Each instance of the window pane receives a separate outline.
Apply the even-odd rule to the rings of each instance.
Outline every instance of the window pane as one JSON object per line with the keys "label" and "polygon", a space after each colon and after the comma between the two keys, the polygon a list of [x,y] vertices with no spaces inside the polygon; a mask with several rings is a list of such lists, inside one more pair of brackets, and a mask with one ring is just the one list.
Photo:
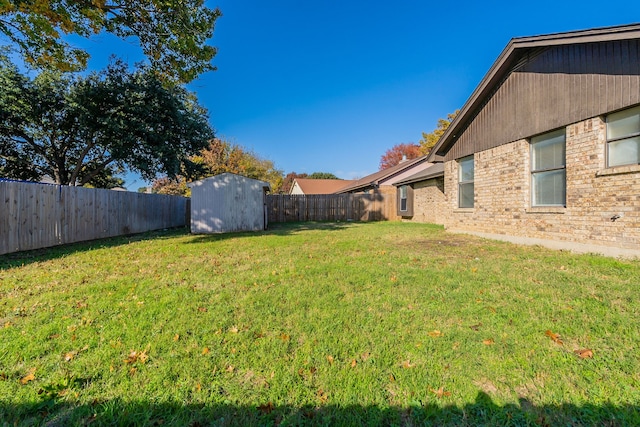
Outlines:
{"label": "window pane", "polygon": [[459,208],[472,208],[474,205],[474,186],[473,182],[471,183],[459,184]]}
{"label": "window pane", "polygon": [[407,211],[407,199],[402,197],[400,207],[400,211]]}
{"label": "window pane", "polygon": [[619,138],[640,132],[640,107],[636,107],[631,109],[612,114],[607,117],[607,139],[614,139]]}
{"label": "window pane", "polygon": [[533,189],[533,206],[546,205],[558,205],[565,206],[565,192],[566,186],[565,169],[559,170],[536,173],[532,175]]}
{"label": "window pane", "polygon": [[402,199],[406,199],[407,197],[407,186],[404,185],[400,187],[400,198]]}
{"label": "window pane", "polygon": [[473,157],[469,157],[459,161],[459,169],[460,167],[459,180],[462,181],[474,181],[474,164]]}
{"label": "window pane", "polygon": [[610,142],[608,146],[608,163],[609,167],[630,164],[640,164],[640,137],[636,137],[617,141]]}
{"label": "window pane", "polygon": [[532,139],[532,156],[533,160],[532,165],[532,170],[543,170],[563,167],[565,164],[565,130],[555,131]]}

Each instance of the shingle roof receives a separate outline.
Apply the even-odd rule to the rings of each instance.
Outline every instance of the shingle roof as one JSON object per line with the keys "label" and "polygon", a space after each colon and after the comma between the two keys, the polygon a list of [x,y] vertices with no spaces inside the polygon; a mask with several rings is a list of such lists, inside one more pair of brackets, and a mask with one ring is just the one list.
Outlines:
{"label": "shingle roof", "polygon": [[405,179],[393,184],[396,186],[398,186],[426,180],[442,176],[444,176],[444,163],[436,163],[431,166],[415,174],[410,176]]}
{"label": "shingle roof", "polygon": [[640,24],[625,25],[599,28],[585,30],[514,38],[510,41],[489,70],[435,146],[427,157],[430,162],[438,161],[449,150],[465,127],[473,118],[478,108],[493,91],[522,59],[532,52],[538,49],[551,46],[621,40],[640,37]]}
{"label": "shingle roof", "polygon": [[416,165],[427,161],[427,156],[422,156],[417,158],[408,160],[386,169],[377,172],[359,179],[335,192],[338,193],[345,193],[365,189],[369,187],[379,185],[381,181],[388,179]]}
{"label": "shingle roof", "polygon": [[319,179],[297,178],[295,180],[304,194],[332,194],[341,188],[354,182],[355,181],[350,180],[328,179]]}

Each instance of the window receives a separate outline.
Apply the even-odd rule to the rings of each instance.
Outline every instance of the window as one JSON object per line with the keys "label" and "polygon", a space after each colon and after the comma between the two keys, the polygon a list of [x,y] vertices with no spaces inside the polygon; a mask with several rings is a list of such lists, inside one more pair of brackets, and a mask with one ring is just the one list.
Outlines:
{"label": "window", "polygon": [[411,217],[414,215],[413,210],[413,188],[409,185],[401,185],[397,187],[397,215],[403,217]]}
{"label": "window", "polygon": [[564,206],[566,198],[565,139],[565,129],[555,131],[532,138],[531,143],[532,206]]}
{"label": "window", "polygon": [[400,211],[402,212],[406,212],[407,210],[407,185],[403,185],[399,187],[400,195]]}
{"label": "window", "polygon": [[473,155],[459,160],[459,173],[458,196],[458,206],[461,208],[470,208],[474,207],[474,160]]}
{"label": "window", "polygon": [[609,167],[632,164],[640,164],[640,106],[634,108],[611,114],[607,117],[607,163]]}

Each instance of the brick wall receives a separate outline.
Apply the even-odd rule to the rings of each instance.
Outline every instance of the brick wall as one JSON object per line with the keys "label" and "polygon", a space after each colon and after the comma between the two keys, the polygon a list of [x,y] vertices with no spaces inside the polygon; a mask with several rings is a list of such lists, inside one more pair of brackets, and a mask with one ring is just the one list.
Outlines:
{"label": "brick wall", "polygon": [[413,184],[414,206],[414,215],[410,221],[433,223],[438,224],[444,224],[444,217],[443,213],[445,207],[444,178],[436,178],[425,181],[419,182]]}
{"label": "brick wall", "polygon": [[[566,127],[566,174],[567,178],[566,207],[553,208],[531,207],[530,196],[530,148],[527,140],[521,140],[484,151],[475,154],[475,200],[473,209],[457,209],[458,164],[455,160],[445,163],[443,221],[447,229],[495,235],[513,236],[533,239],[640,250],[640,166],[636,165],[613,168],[605,168],[606,126],[602,118],[596,117]],[[613,215],[621,215],[620,219],[611,221]]]}

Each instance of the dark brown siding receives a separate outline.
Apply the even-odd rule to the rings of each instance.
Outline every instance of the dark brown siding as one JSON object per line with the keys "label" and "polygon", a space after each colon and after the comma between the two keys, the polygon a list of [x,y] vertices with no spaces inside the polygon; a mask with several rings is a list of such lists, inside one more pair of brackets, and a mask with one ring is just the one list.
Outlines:
{"label": "dark brown siding", "polygon": [[506,79],[490,97],[460,136],[446,156],[444,160],[454,160],[474,153],[535,135],[593,117],[640,103],[640,41],[636,40],[558,46],[549,48],[534,56],[508,75]]}

